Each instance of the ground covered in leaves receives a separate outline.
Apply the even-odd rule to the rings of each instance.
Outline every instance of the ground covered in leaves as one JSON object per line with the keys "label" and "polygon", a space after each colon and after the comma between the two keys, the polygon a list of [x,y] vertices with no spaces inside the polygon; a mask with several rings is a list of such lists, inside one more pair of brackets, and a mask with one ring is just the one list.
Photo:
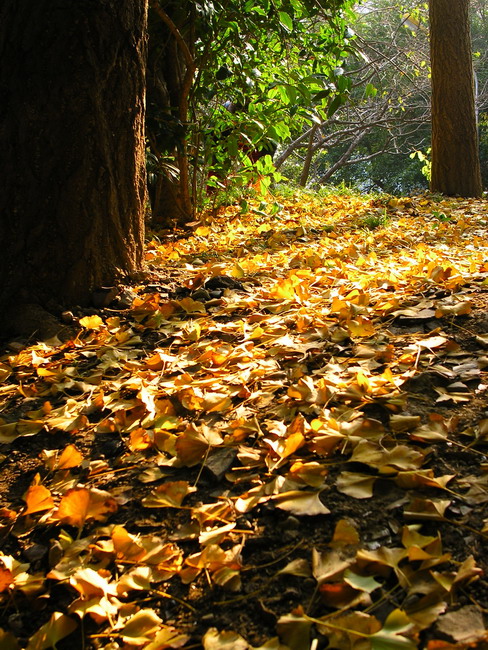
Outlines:
{"label": "ground covered in leaves", "polygon": [[0,359],[0,549],[0,649],[86,648],[157,650],[167,648],[302,650],[341,649],[487,648],[488,640],[488,459],[488,281],[487,202],[420,197],[406,199],[302,196],[257,206],[246,215],[231,207],[197,225],[192,236],[153,237],[147,248],[148,275],[138,284],[101,296],[98,309],[75,313],[75,335],[33,344],[8,342]]}

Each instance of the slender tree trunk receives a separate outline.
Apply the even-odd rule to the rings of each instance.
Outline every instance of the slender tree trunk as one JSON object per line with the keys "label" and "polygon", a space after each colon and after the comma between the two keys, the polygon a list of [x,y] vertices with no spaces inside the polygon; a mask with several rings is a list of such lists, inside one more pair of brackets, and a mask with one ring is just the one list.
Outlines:
{"label": "slender tree trunk", "polygon": [[163,163],[158,182],[158,201],[153,201],[151,206],[153,223],[166,227],[183,226],[194,219],[194,202],[191,192],[191,179],[188,148],[189,97],[195,73],[194,47],[195,37],[194,31],[196,18],[193,3],[186,0],[150,0],[150,36],[148,70],[148,134],[152,153],[161,161],[169,156],[178,170],[178,176],[166,171]]}
{"label": "slender tree trunk", "polygon": [[88,303],[95,287],[112,284],[120,277],[140,269],[143,255],[143,231],[146,190],[145,176],[144,111],[147,16],[147,0],[7,0],[3,0],[0,9],[0,177],[3,183],[0,198],[0,240],[2,244],[0,259],[0,308],[20,302],[35,302],[45,305],[53,301],[67,304]]}
{"label": "slender tree trunk", "polygon": [[482,194],[475,106],[469,14],[469,0],[429,0],[432,84],[432,165],[431,190],[449,195],[458,195],[468,197],[477,197]]}
{"label": "slender tree trunk", "polygon": [[314,124],[311,129],[307,151],[299,182],[300,187],[306,187],[309,176],[314,150],[313,148],[315,135],[318,128],[318,124]]}

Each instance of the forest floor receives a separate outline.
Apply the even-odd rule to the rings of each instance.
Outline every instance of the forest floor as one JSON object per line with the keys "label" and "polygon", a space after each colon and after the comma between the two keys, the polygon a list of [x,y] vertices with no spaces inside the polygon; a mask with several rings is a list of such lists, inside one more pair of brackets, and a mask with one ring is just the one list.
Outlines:
{"label": "forest floor", "polygon": [[405,199],[305,195],[258,204],[246,215],[231,207],[203,220],[190,237],[176,233],[147,243],[145,279],[98,298],[99,307],[74,313],[74,335],[33,343],[9,341],[0,358],[0,650],[174,648],[295,650],[488,648],[488,202],[423,196]]}

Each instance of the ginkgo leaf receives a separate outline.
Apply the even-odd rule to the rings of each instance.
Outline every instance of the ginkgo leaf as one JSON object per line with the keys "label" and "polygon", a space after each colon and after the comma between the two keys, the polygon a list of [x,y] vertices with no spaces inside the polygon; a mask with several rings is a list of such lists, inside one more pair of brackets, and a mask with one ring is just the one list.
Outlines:
{"label": "ginkgo leaf", "polygon": [[117,594],[127,597],[130,591],[142,591],[140,590],[149,591],[151,588],[151,582],[153,582],[153,573],[151,567],[147,566],[139,566],[123,574],[117,582]]}
{"label": "ginkgo leaf", "polygon": [[349,496],[359,499],[371,498],[373,495],[373,489],[376,478],[371,476],[352,472],[342,472],[339,476],[336,482],[336,486],[339,491]]}
{"label": "ginkgo leaf", "polygon": [[79,451],[74,445],[68,445],[62,452],[53,465],[53,469],[56,468],[60,470],[69,469],[79,466],[83,460],[83,455]]}
{"label": "ginkgo leaf", "polygon": [[446,304],[437,306],[435,314],[436,318],[440,318],[447,315],[450,316],[456,316],[470,314],[472,310],[473,304],[469,301],[463,301],[453,305],[448,305]]}
{"label": "ginkgo leaf", "polygon": [[312,570],[309,562],[303,558],[298,558],[290,562],[282,569],[277,574],[288,574],[297,576],[302,577],[310,577],[312,574]]}
{"label": "ginkgo leaf", "polygon": [[281,616],[278,620],[276,628],[280,639],[285,643],[285,647],[290,648],[290,650],[310,650],[310,638],[312,623],[304,614],[302,608],[298,607],[289,614]]}
{"label": "ginkgo leaf", "polygon": [[372,650],[416,650],[418,646],[417,640],[402,635],[411,631],[414,626],[404,611],[395,608],[388,616],[381,630],[378,631],[369,636]]}
{"label": "ginkgo leaf", "polygon": [[147,508],[170,507],[179,508],[187,495],[195,491],[195,488],[190,486],[187,481],[175,481],[163,483],[159,486],[148,496],[142,500],[142,504]]}
{"label": "ginkgo leaf", "polygon": [[358,532],[351,522],[345,519],[342,519],[337,522],[332,539],[329,543],[330,548],[340,548],[350,546],[356,546],[360,541],[360,537]]}
{"label": "ginkgo leaf", "polygon": [[11,570],[0,565],[0,593],[8,590],[13,583],[14,579],[14,576]]}
{"label": "ginkgo leaf", "polygon": [[51,648],[56,648],[56,645],[59,641],[67,636],[77,628],[77,624],[74,619],[59,612],[54,612],[48,622],[39,628],[39,630],[30,638],[27,646],[27,650],[43,650]]}
{"label": "ginkgo leaf", "polygon": [[202,642],[204,650],[249,650],[249,644],[238,633],[231,631],[219,631],[215,628],[209,628],[202,638]]}
{"label": "ginkgo leaf", "polygon": [[176,439],[176,450],[179,458],[186,466],[191,467],[199,463],[209,451],[210,447],[222,444],[223,440],[219,433],[203,427],[200,430],[190,426]]}
{"label": "ginkgo leaf", "polygon": [[343,580],[348,584],[356,590],[363,591],[367,593],[371,593],[382,586],[382,583],[375,580],[373,576],[362,576],[355,573],[351,570],[347,569],[344,573]]}
{"label": "ginkgo leaf", "polygon": [[205,304],[199,301],[194,300],[190,297],[186,297],[176,302],[176,304],[183,309],[186,313],[205,313],[206,311]]}
{"label": "ginkgo leaf", "polygon": [[452,501],[444,499],[431,499],[413,498],[409,504],[405,507],[404,514],[405,518],[422,521],[425,520],[444,520],[444,513]]}
{"label": "ginkgo leaf", "polygon": [[119,632],[124,642],[136,645],[143,645],[149,640],[151,640],[160,627],[162,620],[153,609],[141,609],[126,622]]}
{"label": "ginkgo leaf", "polygon": [[162,625],[156,633],[152,637],[151,641],[144,646],[144,650],[165,650],[168,648],[181,648],[187,643],[190,638],[189,635],[170,626]]}
{"label": "ginkgo leaf", "polygon": [[330,647],[337,648],[349,648],[354,646],[358,639],[365,639],[369,640],[373,634],[381,628],[381,624],[374,616],[361,612],[353,612],[327,620],[327,617],[323,617],[320,623],[317,622],[317,629],[328,639]]}
{"label": "ginkgo leaf", "polygon": [[77,487],[69,490],[65,493],[60,502],[58,509],[52,516],[53,519],[58,521],[63,524],[68,524],[80,528],[82,528],[87,519],[94,519],[98,521],[104,521],[108,516],[116,511],[118,507],[117,503],[110,493],[95,489],[89,489],[81,487]]}
{"label": "ginkgo leaf", "polygon": [[19,650],[20,648],[19,644],[18,644],[17,640],[12,633],[1,628],[0,629],[0,648],[7,650]]}
{"label": "ginkgo leaf", "polygon": [[310,492],[309,491],[288,491],[272,497],[276,507],[298,516],[306,516],[325,515],[330,514],[330,510],[324,505],[320,499],[321,492]]}
{"label": "ginkgo leaf", "polygon": [[97,314],[92,316],[85,316],[79,320],[80,325],[86,329],[91,330],[96,330],[100,329],[103,325],[103,321]]}
{"label": "ginkgo leaf", "polygon": [[31,485],[24,496],[24,500],[27,506],[23,514],[26,515],[53,509],[55,504],[49,489],[42,485]]}

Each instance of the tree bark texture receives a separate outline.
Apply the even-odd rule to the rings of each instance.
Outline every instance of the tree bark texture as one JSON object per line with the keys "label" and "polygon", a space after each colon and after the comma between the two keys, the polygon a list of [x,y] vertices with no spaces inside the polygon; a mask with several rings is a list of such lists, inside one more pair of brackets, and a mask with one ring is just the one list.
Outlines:
{"label": "tree bark texture", "polygon": [[143,254],[144,214],[146,193],[144,127],[145,81],[148,0],[4,0],[0,8],[0,174],[3,183],[0,198],[0,308],[20,302],[75,304],[89,302],[92,291],[140,268]]}
{"label": "tree bark texture", "polygon": [[432,165],[431,190],[448,195],[458,195],[466,197],[478,197],[482,194],[475,106],[469,14],[469,0],[429,0],[432,89]]}

